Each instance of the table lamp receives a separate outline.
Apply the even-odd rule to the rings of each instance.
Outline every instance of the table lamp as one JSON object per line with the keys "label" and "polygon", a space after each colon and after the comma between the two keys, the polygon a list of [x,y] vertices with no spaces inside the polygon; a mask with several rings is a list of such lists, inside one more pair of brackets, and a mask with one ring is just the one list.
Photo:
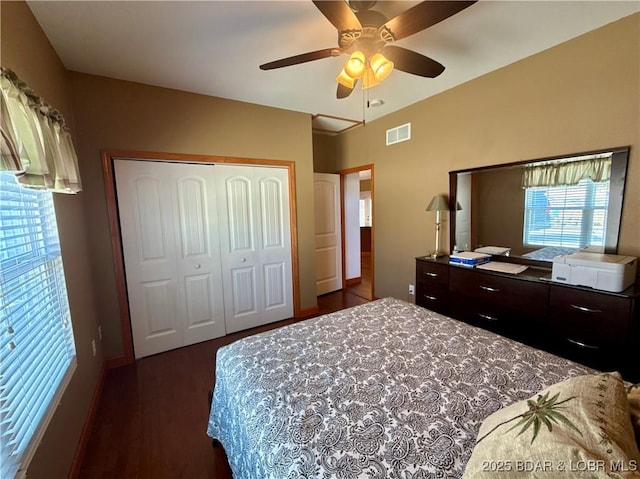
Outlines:
{"label": "table lamp", "polygon": [[449,207],[447,199],[442,195],[437,195],[432,198],[425,211],[436,211],[435,235],[436,233],[435,242],[435,251],[429,255],[432,258],[437,258],[446,254],[440,251],[440,235],[441,215],[441,211],[449,211]]}

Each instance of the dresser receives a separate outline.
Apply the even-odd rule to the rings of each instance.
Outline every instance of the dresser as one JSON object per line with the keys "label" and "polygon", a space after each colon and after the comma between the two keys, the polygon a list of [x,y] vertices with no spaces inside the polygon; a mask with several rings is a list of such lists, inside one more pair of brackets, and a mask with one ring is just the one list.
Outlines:
{"label": "dresser", "polygon": [[640,288],[637,284],[621,293],[612,293],[586,288],[552,283],[550,269],[531,267],[517,275],[513,275],[449,264],[448,257],[437,258],[417,257],[416,262],[416,304],[451,317],[603,370],[617,370],[636,381],[640,376],[640,362],[632,356],[640,337]]}

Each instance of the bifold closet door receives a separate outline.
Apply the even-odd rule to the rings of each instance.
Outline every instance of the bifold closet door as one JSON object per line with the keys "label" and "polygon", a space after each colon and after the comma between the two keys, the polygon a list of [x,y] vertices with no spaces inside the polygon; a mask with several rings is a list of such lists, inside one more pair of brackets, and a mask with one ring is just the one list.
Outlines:
{"label": "bifold closet door", "polygon": [[214,167],[206,165],[149,161],[116,160],[114,164],[134,350],[137,358],[225,335],[222,275],[220,260],[217,197],[215,190]]}
{"label": "bifold closet door", "polygon": [[220,226],[222,230],[220,238],[222,266],[224,278],[224,296],[226,327],[228,333],[237,331],[288,318],[293,317],[292,276],[288,169],[279,168],[224,165],[216,165],[216,188],[218,196]]}

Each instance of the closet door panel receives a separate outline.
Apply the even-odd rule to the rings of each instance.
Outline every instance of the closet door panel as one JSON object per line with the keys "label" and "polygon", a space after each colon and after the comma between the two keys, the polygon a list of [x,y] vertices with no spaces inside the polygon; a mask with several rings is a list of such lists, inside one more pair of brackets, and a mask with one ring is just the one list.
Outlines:
{"label": "closet door panel", "polygon": [[[287,308],[287,290],[288,284],[286,275],[289,257],[286,253],[289,249],[288,234],[285,225],[284,205],[288,204],[288,199],[285,199],[283,193],[286,189],[281,178],[276,178],[271,176],[259,180],[260,196],[260,207],[262,230],[262,254],[264,286],[265,309],[269,311],[279,308]],[[273,173],[271,170],[263,173]]]}
{"label": "closet door panel", "polygon": [[225,198],[226,206],[220,209],[221,241],[221,255],[226,284],[232,285],[224,291],[227,332],[238,331],[293,316],[291,269],[291,257],[289,225],[288,171],[283,169],[243,166],[217,165],[216,170],[216,182],[219,198]]}
{"label": "closet door panel", "polygon": [[235,268],[231,271],[233,303],[233,310],[231,313],[231,318],[240,318],[249,315],[254,315],[258,313],[258,307],[256,295],[256,275],[255,269],[252,265],[251,267]]}
{"label": "closet door panel", "polygon": [[266,323],[288,318],[293,316],[291,243],[288,177],[288,171],[280,168],[254,168],[255,183],[259,192],[259,202],[257,206],[261,228],[261,239],[260,248],[258,252],[261,264],[263,309],[262,314],[263,321]]}
{"label": "closet door panel", "polygon": [[224,311],[217,225],[216,197],[213,182],[213,168],[208,165],[125,160],[115,160],[115,169],[131,324],[135,355],[138,358],[225,335]]}
{"label": "closet door panel", "polygon": [[260,201],[262,220],[262,229],[263,247],[266,252],[272,249],[278,250],[286,247],[284,239],[284,235],[285,230],[283,222],[283,205],[284,199],[282,193],[283,186],[280,180],[269,178],[260,181]]}
{"label": "closet door panel", "polygon": [[263,267],[263,271],[265,279],[264,286],[265,307],[267,310],[271,310],[275,308],[287,307],[287,297],[286,290],[287,284],[285,266],[281,261],[280,263],[266,264]]}
{"label": "closet door panel", "polygon": [[225,187],[226,191],[229,239],[230,253],[254,253],[254,237],[252,215],[251,183],[249,178],[239,176],[235,176],[226,180]]}
{"label": "closet door panel", "polygon": [[153,168],[149,165],[117,159],[115,166],[123,250],[124,255],[132,333],[136,358],[183,346],[183,340],[178,301],[178,278],[176,274],[176,246],[173,228],[174,202],[170,193],[170,178],[166,168]]}
{"label": "closet door panel", "polygon": [[184,346],[222,336],[226,333],[224,318],[224,305],[222,291],[222,270],[220,262],[219,241],[217,223],[217,199],[215,191],[214,170],[213,165],[171,164],[176,168],[175,175],[175,186],[177,199],[176,236],[180,246],[177,264],[177,271],[180,283],[178,292],[183,313],[183,324]]}
{"label": "closet door panel", "polygon": [[174,305],[175,291],[176,287],[174,282],[170,280],[162,280],[158,281],[149,281],[140,283],[140,292],[146,307],[142,311],[144,332],[146,340],[159,340],[168,345],[172,344],[171,336],[178,333],[176,325],[176,317]]}

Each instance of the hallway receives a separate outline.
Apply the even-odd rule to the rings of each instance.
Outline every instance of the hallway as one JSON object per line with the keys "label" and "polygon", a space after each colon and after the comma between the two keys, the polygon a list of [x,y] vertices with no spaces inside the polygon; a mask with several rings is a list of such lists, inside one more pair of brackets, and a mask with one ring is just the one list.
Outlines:
{"label": "hallway", "polygon": [[371,252],[361,252],[361,282],[359,283],[347,286],[346,292],[368,300],[373,300],[372,262]]}

